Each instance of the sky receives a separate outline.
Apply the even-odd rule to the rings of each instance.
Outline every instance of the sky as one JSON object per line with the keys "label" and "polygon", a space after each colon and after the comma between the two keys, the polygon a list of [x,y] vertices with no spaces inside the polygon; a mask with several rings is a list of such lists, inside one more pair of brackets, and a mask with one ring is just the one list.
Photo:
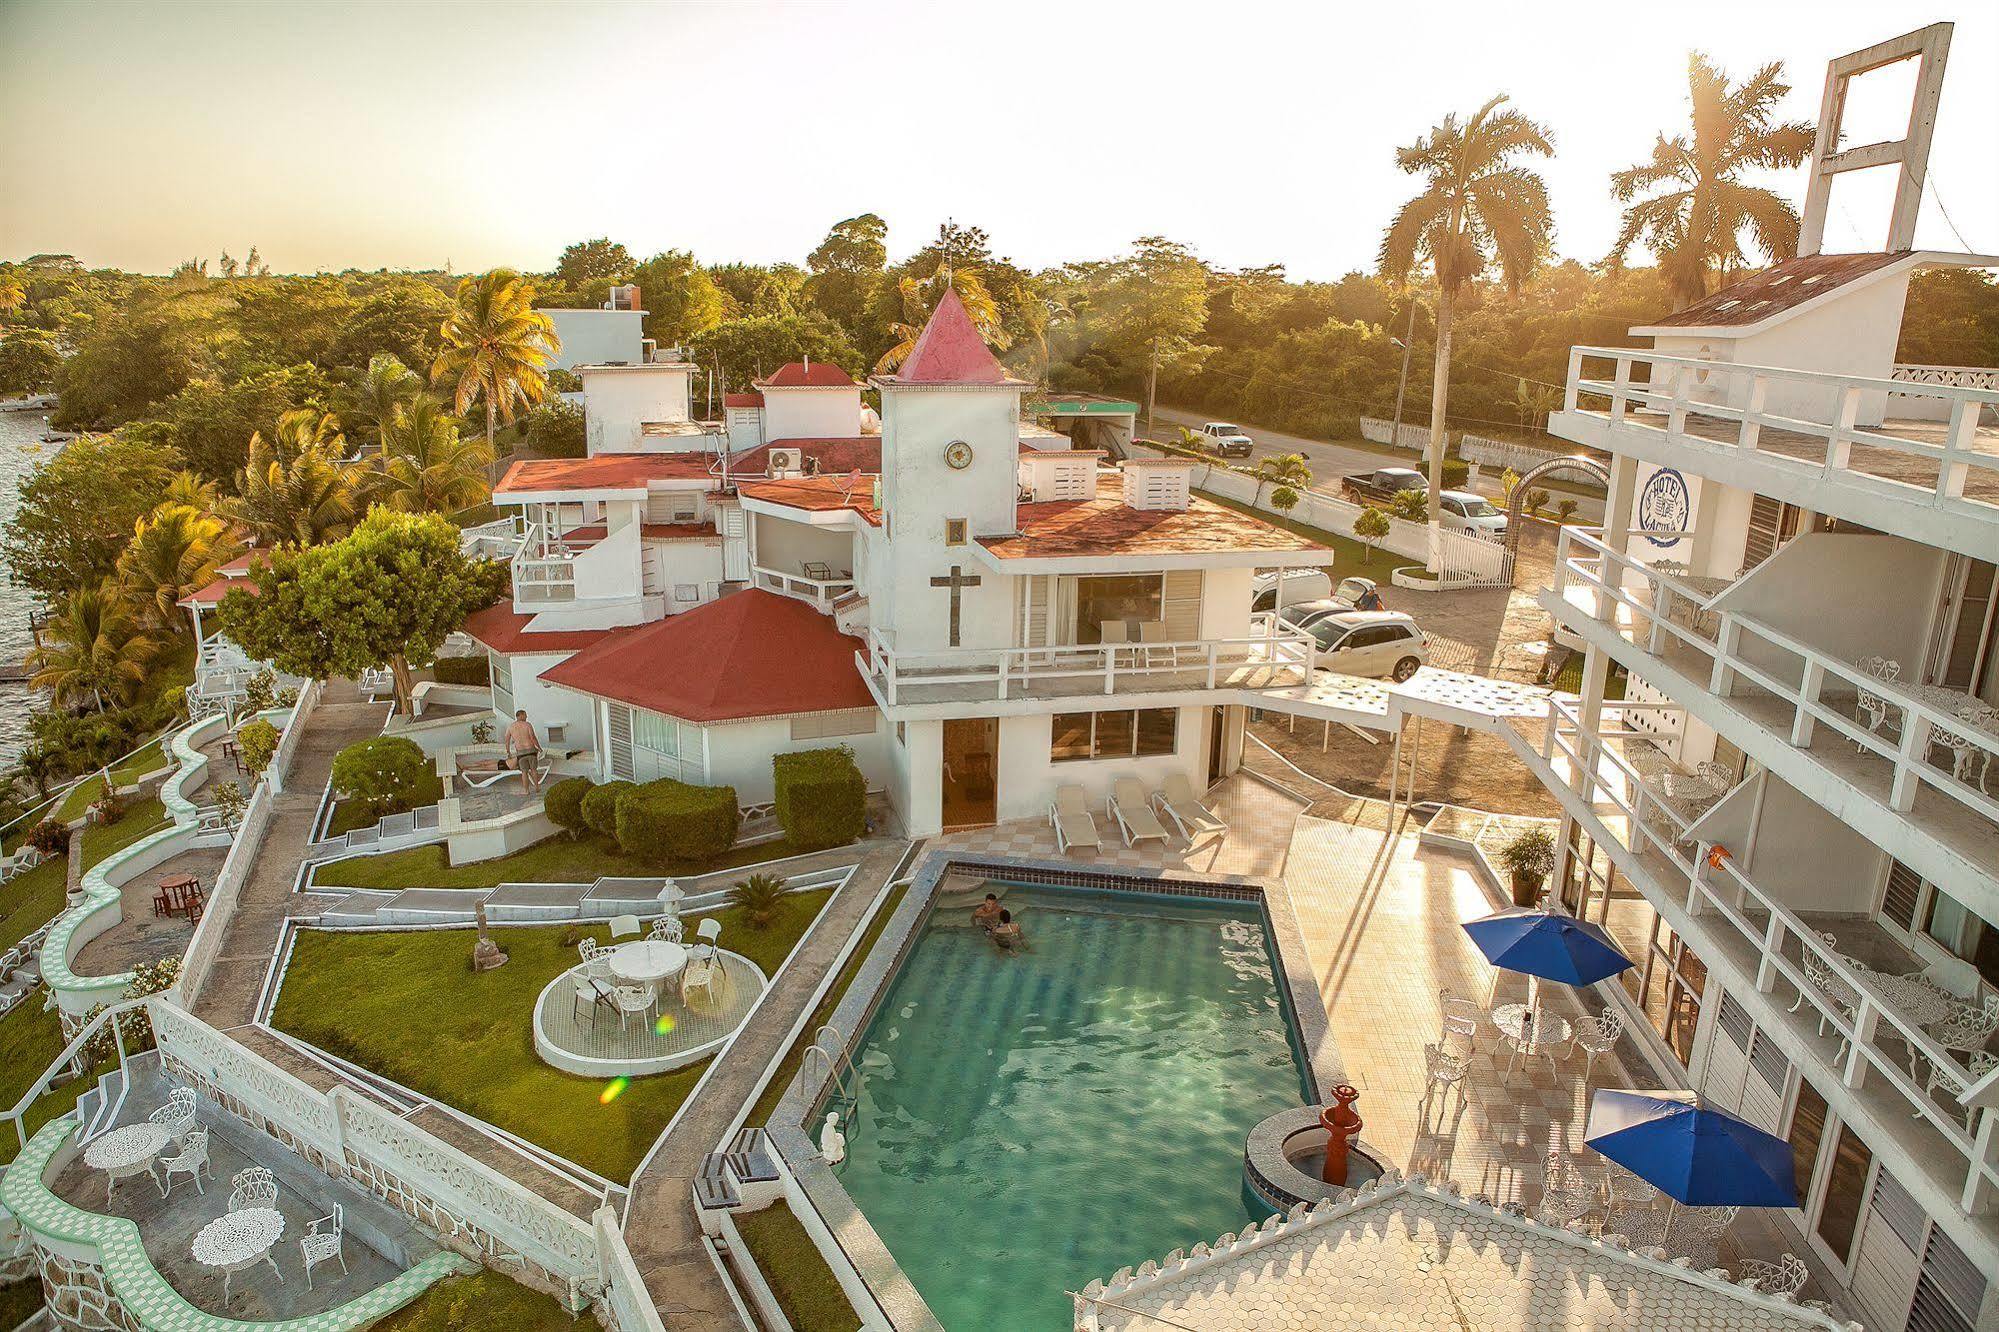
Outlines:
{"label": "sky", "polygon": [[[834,221],[872,210],[888,220],[893,255],[917,249],[946,217],[986,228],[997,252],[1029,267],[1117,254],[1139,235],[1167,234],[1223,267],[1281,264],[1296,279],[1371,269],[1383,226],[1415,184],[1396,170],[1393,153],[1451,110],[1467,112],[1500,91],[1553,131],[1558,154],[1547,164],[1561,255],[1595,262],[1610,247],[1619,219],[1606,179],[1686,121],[1686,54],[1700,48],[1737,76],[1780,59],[1794,83],[1786,118],[1816,118],[1827,59],[1943,18],[1956,23],[1918,246],[1999,252],[1999,5],[1946,0],[1954,9],[1840,0],[1703,0],[1645,7],[1555,3],[1217,4],[933,0],[929,3],[303,3],[0,2],[0,259],[66,251],[91,264],[160,272],[191,256],[244,255],[254,243],[277,272],[386,267],[547,270],[567,242],[610,235],[639,255],[689,248],[706,261],[801,261]],[[1841,181],[1827,230],[1826,250],[1880,248],[1891,184],[1877,172]],[[1898,134],[1911,81],[1891,72],[1856,90],[1850,143]],[[1802,170],[1767,182],[1802,203]]]}

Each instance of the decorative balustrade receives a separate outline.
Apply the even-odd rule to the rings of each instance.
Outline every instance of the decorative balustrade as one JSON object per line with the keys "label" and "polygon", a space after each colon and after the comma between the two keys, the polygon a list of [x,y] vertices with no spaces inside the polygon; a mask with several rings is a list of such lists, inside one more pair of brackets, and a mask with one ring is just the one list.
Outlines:
{"label": "decorative balustrade", "polygon": [[852,576],[824,579],[811,578],[799,573],[756,565],[752,570],[755,585],[763,589],[807,601],[826,613],[830,613],[834,602],[852,590],[856,584]]}
{"label": "decorative balustrade", "polygon": [[1999,369],[1984,367],[1896,364],[1890,372],[1896,383],[1966,388],[1989,392],[1999,392]]}

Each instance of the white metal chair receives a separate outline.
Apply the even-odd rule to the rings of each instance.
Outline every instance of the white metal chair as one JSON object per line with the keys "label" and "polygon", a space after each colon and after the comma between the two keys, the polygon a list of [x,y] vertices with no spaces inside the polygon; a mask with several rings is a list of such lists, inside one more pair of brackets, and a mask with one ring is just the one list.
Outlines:
{"label": "white metal chair", "polygon": [[610,989],[611,1001],[619,1014],[621,1031],[626,1028],[629,1017],[635,1014],[644,1015],[649,1011],[653,1001],[653,995],[646,987],[631,985],[617,985]]}
{"label": "white metal chair", "polygon": [[1114,781],[1112,794],[1107,801],[1107,812],[1116,824],[1127,848],[1142,840],[1170,841],[1168,831],[1150,809],[1143,787],[1134,777],[1122,777]]}
{"label": "white metal chair", "polygon": [[[1857,999],[1856,993],[1837,972],[1834,965],[1822,960],[1815,949],[1806,948],[1802,957],[1807,983],[1821,995],[1827,1005],[1844,1018],[1852,1017]],[[1824,1036],[1829,1016],[1821,1009],[1818,1034]],[[1829,945],[1836,945],[1836,937],[1829,932],[1820,932],[1820,940]],[[1802,991],[1790,1011],[1794,1012],[1809,996]],[[1847,1044],[1843,1037],[1840,1051],[1835,1062],[1843,1062]]]}
{"label": "white metal chair", "polygon": [[1054,831],[1059,852],[1066,854],[1073,848],[1097,850],[1102,845],[1093,817],[1088,810],[1085,793],[1080,786],[1071,784],[1058,787],[1049,808],[1049,821]]}
{"label": "white metal chair", "polygon": [[716,1000],[720,966],[711,955],[691,962],[683,971],[680,984],[681,1003],[691,1011],[693,1007],[693,997],[698,991],[710,1004]]}
{"label": "white metal chair", "polygon": [[1426,1069],[1426,1083],[1423,1104],[1427,1106],[1433,1096],[1441,1093],[1446,1096],[1454,1089],[1463,1097],[1462,1082],[1470,1068],[1470,1053],[1458,1054],[1448,1049],[1441,1043],[1429,1043],[1424,1046]]}
{"label": "white metal chair", "polygon": [[[1926,1096],[1942,1090],[1943,1096],[1934,1098],[1940,1106],[1955,1113],[1960,1111],[1965,1115],[1967,1133],[1973,1130],[1977,1107],[1965,1107],[1957,1100],[1972,1083],[1982,1078],[1995,1067],[1999,1067],[1999,1056],[1988,1052],[1980,1052],[1969,1057],[1968,1071],[1952,1063],[1931,1063],[1924,1088]],[[1912,1117],[1923,1118],[1923,1111],[1919,1108]]]}
{"label": "white metal chair", "polygon": [[678,915],[666,915],[656,920],[646,934],[648,940],[676,943],[681,942],[684,936],[684,926]]}
{"label": "white metal chair", "polygon": [[1214,833],[1227,834],[1228,826],[1199,799],[1185,772],[1173,772],[1165,780],[1161,789],[1152,793],[1149,804],[1171,821],[1190,845],[1196,837]]}
{"label": "white metal chair", "polygon": [[249,1166],[232,1176],[228,1210],[232,1212],[254,1207],[274,1207],[279,1190],[273,1174],[268,1168],[259,1166]]}
{"label": "white metal chair", "polygon": [[1461,1038],[1468,1050],[1474,1050],[1486,1015],[1485,1010],[1473,1001],[1451,994],[1448,990],[1440,991],[1442,1021],[1440,1044],[1455,1036]]}
{"label": "white metal chair", "polygon": [[1970,768],[1973,760],[1982,756],[1985,761],[1979,784],[1981,792],[1985,792],[1985,782],[1990,768],[1990,754],[1981,748],[1971,735],[1972,724],[1982,720],[1982,708],[1965,707],[1957,709],[1955,715],[1968,724],[1962,731],[1939,725],[1932,729],[1930,738],[1932,744],[1943,747],[1951,756],[1951,773],[1956,780],[1968,783]]}
{"label": "white metal chair", "polygon": [[1597,1205],[1595,1190],[1582,1178],[1569,1154],[1559,1149],[1549,1152],[1545,1166],[1542,1195],[1537,1217],[1543,1224],[1565,1227],[1587,1216]]}
{"label": "white metal chair", "polygon": [[625,914],[612,917],[609,921],[610,934],[613,940],[639,937],[642,931],[640,919],[636,914]]}
{"label": "white metal chair", "polygon": [[580,940],[577,946],[580,958],[586,963],[591,962],[602,947],[594,938],[587,936]]}
{"label": "white metal chair", "polygon": [[192,1179],[199,1194],[206,1194],[202,1184],[203,1172],[213,1179],[208,1150],[208,1129],[196,1128],[188,1132],[179,1154],[161,1161],[162,1174],[160,1184],[162,1198],[170,1193],[173,1177],[177,1174],[188,1174]]}
{"label": "white metal chair", "polygon": [[1809,1272],[1802,1259],[1786,1252],[1779,1260],[1773,1262],[1757,1259],[1744,1259],[1739,1263],[1738,1277],[1744,1281],[1754,1281],[1760,1293],[1772,1295],[1795,1295],[1803,1288]]}
{"label": "white metal chair", "polygon": [[1608,1218],[1614,1213],[1652,1210],[1659,1195],[1657,1187],[1630,1171],[1613,1163],[1610,1167],[1605,1181],[1606,1205],[1606,1227],[1613,1224]]}
{"label": "white metal chair", "polygon": [[1149,668],[1163,663],[1168,666],[1175,665],[1176,650],[1165,645],[1168,641],[1167,626],[1164,621],[1144,621],[1139,624],[1139,643],[1143,645],[1144,664]]}
{"label": "white metal chair", "polygon": [[600,1004],[600,996],[595,980],[586,971],[578,974],[573,982],[572,1019],[576,1018],[578,1009],[587,1008],[591,1024],[594,1029]]}
{"label": "white metal chair", "polygon": [[191,1088],[177,1087],[171,1090],[166,1104],[155,1109],[148,1117],[149,1122],[166,1128],[176,1142],[183,1140],[196,1124],[197,1095]]}
{"label": "white metal chair", "polygon": [[1963,1003],[1952,1005],[1948,1017],[1928,1027],[1929,1034],[1945,1049],[1969,1055],[1980,1052],[1999,1027],[1999,993],[1986,994],[1981,1004]]}
{"label": "white metal chair", "polygon": [[702,919],[696,928],[695,934],[696,942],[690,953],[691,960],[712,961],[716,952],[716,944],[723,929],[718,918],[710,916]]}
{"label": "white metal chair", "polygon": [[1573,1043],[1586,1053],[1586,1064],[1583,1082],[1587,1088],[1595,1059],[1614,1050],[1624,1028],[1625,1020],[1623,1010],[1613,1006],[1606,1006],[1600,1016],[1584,1016],[1578,1019],[1574,1028]]}
{"label": "white metal chair", "polygon": [[[1870,732],[1879,732],[1896,706],[1883,696],[1862,686],[1859,691],[1856,702],[1858,718],[1866,722]],[[1899,662],[1875,654],[1864,659],[1859,663],[1863,672],[1873,679],[1885,684],[1895,682],[1899,677],[1901,666]],[[1856,748],[1863,750],[1867,747],[1856,740]]]}
{"label": "white metal chair", "polygon": [[331,1260],[339,1261],[343,1276],[347,1275],[342,1243],[344,1232],[344,1206],[336,1202],[330,1215],[312,1220],[300,1242],[308,1289],[312,1290],[312,1269],[319,1263]]}

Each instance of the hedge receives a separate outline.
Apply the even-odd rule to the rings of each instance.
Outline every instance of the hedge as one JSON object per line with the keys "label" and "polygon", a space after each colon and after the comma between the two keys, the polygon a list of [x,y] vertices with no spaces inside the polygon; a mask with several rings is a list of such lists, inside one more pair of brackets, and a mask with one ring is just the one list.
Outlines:
{"label": "hedge", "polygon": [[490,658],[484,655],[440,657],[432,664],[432,677],[441,684],[481,686],[490,684]]}
{"label": "hedge", "polygon": [[775,813],[790,845],[801,852],[853,843],[864,831],[866,818],[866,781],[856,764],[851,750],[843,746],[774,755]]}
{"label": "hedge", "polygon": [[634,783],[623,780],[614,780],[595,787],[582,796],[580,811],[584,825],[603,836],[616,839],[617,835],[617,802],[624,792],[634,789]]}
{"label": "hedge", "polygon": [[616,799],[616,832],[618,844],[630,855],[656,866],[721,856],[734,845],[741,816],[733,786],[699,787],[668,778],[625,789]]}
{"label": "hedge", "polygon": [[589,779],[582,777],[571,777],[552,783],[543,794],[544,812],[552,822],[573,833],[584,831],[590,827],[583,814],[583,801],[595,789]]}
{"label": "hedge", "polygon": [[332,782],[336,797],[354,801],[378,816],[402,812],[438,802],[442,795],[442,783],[431,761],[416,743],[403,737],[383,736],[357,742],[340,751],[333,763]]}

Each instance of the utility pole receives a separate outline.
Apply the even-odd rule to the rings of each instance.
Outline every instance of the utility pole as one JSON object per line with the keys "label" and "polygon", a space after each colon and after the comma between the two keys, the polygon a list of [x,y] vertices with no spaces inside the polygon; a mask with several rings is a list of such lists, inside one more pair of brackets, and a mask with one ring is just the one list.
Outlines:
{"label": "utility pole", "polygon": [[1413,329],[1418,302],[1412,291],[1409,296],[1409,313],[1402,345],[1402,355],[1391,441],[1393,445],[1400,447],[1400,432],[1403,416],[1404,401],[1413,345]]}

